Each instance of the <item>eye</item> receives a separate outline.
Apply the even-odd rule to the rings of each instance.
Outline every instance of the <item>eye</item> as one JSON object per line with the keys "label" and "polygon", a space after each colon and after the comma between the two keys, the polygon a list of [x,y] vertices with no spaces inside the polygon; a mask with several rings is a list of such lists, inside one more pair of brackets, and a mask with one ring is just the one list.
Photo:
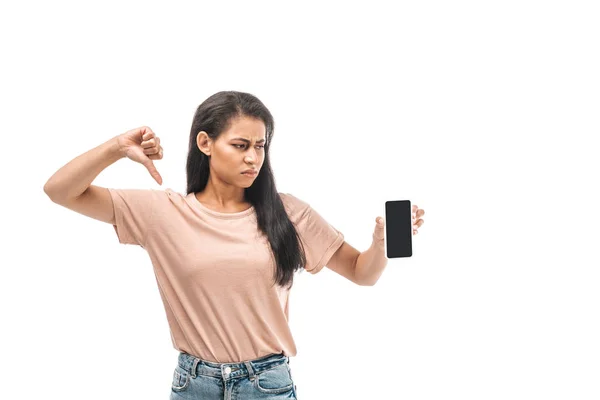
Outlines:
{"label": "eye", "polygon": [[[235,146],[237,148],[242,148],[246,146],[242,144],[233,144],[233,146]],[[257,146],[257,147],[262,149],[264,148],[264,144],[263,146]],[[241,146],[242,147],[237,147],[237,146]]]}

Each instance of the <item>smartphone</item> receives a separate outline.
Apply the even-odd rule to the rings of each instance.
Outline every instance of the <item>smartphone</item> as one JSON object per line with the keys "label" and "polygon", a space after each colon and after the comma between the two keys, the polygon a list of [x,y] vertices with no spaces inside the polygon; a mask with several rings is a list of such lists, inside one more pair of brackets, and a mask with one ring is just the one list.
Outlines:
{"label": "smartphone", "polygon": [[411,202],[408,200],[396,200],[394,201],[386,201],[385,206],[385,216],[386,252],[387,258],[412,257],[412,217]]}

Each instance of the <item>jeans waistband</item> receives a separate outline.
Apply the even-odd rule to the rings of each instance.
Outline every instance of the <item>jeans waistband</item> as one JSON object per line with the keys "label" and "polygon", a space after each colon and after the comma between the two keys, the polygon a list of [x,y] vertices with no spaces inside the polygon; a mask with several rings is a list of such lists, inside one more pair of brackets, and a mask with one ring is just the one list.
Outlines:
{"label": "jeans waistband", "polygon": [[249,376],[252,381],[257,373],[274,368],[285,363],[289,366],[289,357],[282,353],[276,354],[271,354],[257,359],[234,363],[218,363],[204,360],[184,352],[180,352],[178,358],[178,365],[189,372],[194,379],[198,375],[204,375],[216,377],[220,377],[224,379],[232,379],[238,377]]}

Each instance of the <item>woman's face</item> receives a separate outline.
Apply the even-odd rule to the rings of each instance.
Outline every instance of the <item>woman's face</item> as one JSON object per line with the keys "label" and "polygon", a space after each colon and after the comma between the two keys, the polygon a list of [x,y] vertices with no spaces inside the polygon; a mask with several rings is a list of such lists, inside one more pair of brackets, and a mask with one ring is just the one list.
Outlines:
{"label": "woman's face", "polygon": [[[264,161],[264,147],[266,139],[266,129],[262,120],[245,116],[241,116],[232,120],[230,126],[214,141],[204,132],[200,132],[197,137],[197,144],[200,150],[210,156],[210,173],[213,179],[217,177],[226,183],[245,188],[251,186],[258,175]],[[253,175],[242,174],[249,169],[254,169],[257,173]]]}

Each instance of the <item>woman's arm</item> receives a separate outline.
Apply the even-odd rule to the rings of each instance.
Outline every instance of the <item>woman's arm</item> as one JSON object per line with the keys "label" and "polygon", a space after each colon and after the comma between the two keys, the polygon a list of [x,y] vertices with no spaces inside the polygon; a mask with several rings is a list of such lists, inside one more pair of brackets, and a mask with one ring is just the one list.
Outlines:
{"label": "woman's arm", "polygon": [[327,264],[328,268],[358,285],[363,286],[373,286],[378,280],[387,264],[387,259],[384,246],[379,240],[374,240],[370,248],[362,253],[346,242],[335,252]]}
{"label": "woman's arm", "polygon": [[362,285],[369,286],[373,286],[378,281],[386,266],[388,260],[385,254],[385,247],[383,243],[384,242],[374,241],[368,250],[363,252],[358,256],[355,267],[355,276],[358,282],[362,282]]}
{"label": "woman's arm", "polygon": [[65,204],[70,202],[82,195],[90,186],[93,181],[104,169],[125,156],[121,149],[116,137],[115,137],[77,157],[62,167],[50,177],[44,187],[44,191],[54,203]]}
{"label": "woman's arm", "polygon": [[384,234],[383,230],[384,226],[383,220],[378,217],[376,227],[373,234],[373,240],[371,246],[365,252],[360,252],[346,242],[334,253],[327,265],[328,268],[331,269],[355,283],[361,286],[372,286],[377,282],[386,266],[388,260],[385,253]]}
{"label": "woman's arm", "polygon": [[90,217],[108,223],[114,224],[114,207],[112,198],[108,189],[90,184],[100,172],[121,158],[126,157],[145,166],[157,183],[162,184],[162,179],[152,161],[162,159],[163,151],[159,138],[148,126],[142,126],[128,131],[75,158],[56,172],[47,182],[44,187],[45,192],[53,202]]}
{"label": "woman's arm", "polygon": [[47,182],[44,187],[44,191],[50,198],[54,202],[79,213],[103,222],[114,224],[114,215],[113,202],[108,189],[90,184],[100,172],[124,156],[116,136],[101,145],[75,158],[56,172]]}

